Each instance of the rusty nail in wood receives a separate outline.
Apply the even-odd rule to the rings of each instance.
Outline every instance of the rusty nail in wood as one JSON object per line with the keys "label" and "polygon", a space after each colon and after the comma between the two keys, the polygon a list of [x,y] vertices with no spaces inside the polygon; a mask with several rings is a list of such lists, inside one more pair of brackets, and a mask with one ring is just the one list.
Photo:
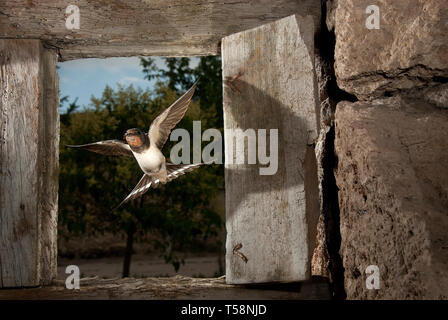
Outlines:
{"label": "rusty nail in wood", "polygon": [[242,243],[240,243],[236,245],[233,249],[233,254],[237,255],[238,256],[246,263],[248,262],[248,260],[246,256],[237,250],[240,250],[242,247]]}

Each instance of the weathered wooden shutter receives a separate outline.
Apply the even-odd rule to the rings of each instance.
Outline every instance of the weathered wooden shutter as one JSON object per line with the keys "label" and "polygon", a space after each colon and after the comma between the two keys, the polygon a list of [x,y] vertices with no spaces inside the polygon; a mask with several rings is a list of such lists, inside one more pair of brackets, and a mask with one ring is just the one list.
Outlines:
{"label": "weathered wooden shutter", "polygon": [[58,80],[56,69],[57,57],[55,53],[44,48],[39,40],[0,40],[0,196],[0,287],[12,287],[33,286],[50,283],[56,275],[57,241],[58,158],[59,130],[58,107],[59,103]]}
{"label": "weathered wooden shutter", "polygon": [[[317,137],[319,118],[317,84],[314,68],[314,23],[312,18],[294,15],[269,24],[228,36],[222,39],[222,57],[224,88],[224,107],[226,214],[227,239],[226,244],[226,279],[229,284],[303,281],[310,278],[310,267],[319,208],[318,199],[317,171],[313,143]],[[236,128],[248,133],[247,129],[266,129],[267,155],[272,147],[270,143],[270,129],[278,129],[278,169],[274,175],[260,175],[261,164],[247,164],[249,156],[258,156],[248,152],[248,145],[239,144],[233,139]],[[243,151],[246,156],[245,164],[234,163]],[[257,138],[257,150],[262,141]]]}

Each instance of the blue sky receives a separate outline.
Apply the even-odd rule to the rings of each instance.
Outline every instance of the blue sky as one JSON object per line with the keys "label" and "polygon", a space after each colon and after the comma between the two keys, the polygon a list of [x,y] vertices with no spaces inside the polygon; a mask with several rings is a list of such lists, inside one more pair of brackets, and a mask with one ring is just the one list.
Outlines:
{"label": "blue sky", "polygon": [[[119,58],[96,59],[88,59],[74,60],[58,63],[59,68],[58,72],[60,80],[60,97],[68,95],[70,102],[77,98],[78,105],[89,107],[91,96],[100,97],[106,85],[108,85],[113,88],[117,88],[118,83],[125,86],[132,84],[136,87],[140,87],[144,89],[148,87],[152,88],[155,84],[155,80],[149,81],[144,79],[144,75],[138,57],[117,57]],[[160,68],[165,66],[161,57],[154,57],[156,65]],[[197,64],[198,58],[193,58],[191,62],[193,67]]]}

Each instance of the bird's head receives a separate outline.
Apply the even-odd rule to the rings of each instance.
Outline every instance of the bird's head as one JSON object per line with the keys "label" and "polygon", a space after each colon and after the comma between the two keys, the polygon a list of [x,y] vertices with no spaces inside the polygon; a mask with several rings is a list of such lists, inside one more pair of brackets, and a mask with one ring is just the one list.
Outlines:
{"label": "bird's head", "polygon": [[128,129],[124,135],[124,138],[129,145],[132,149],[136,149],[143,148],[149,141],[149,139],[147,135],[139,129],[138,128],[134,128],[132,129]]}

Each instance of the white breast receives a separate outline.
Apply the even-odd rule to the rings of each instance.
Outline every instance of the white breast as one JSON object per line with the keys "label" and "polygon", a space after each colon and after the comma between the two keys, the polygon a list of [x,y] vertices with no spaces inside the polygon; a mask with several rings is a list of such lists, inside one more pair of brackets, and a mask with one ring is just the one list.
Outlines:
{"label": "white breast", "polygon": [[165,161],[165,159],[161,151],[154,147],[150,147],[149,149],[144,152],[140,153],[137,153],[133,152],[136,159],[139,165],[144,172],[149,174],[152,172],[157,172],[163,164]]}

